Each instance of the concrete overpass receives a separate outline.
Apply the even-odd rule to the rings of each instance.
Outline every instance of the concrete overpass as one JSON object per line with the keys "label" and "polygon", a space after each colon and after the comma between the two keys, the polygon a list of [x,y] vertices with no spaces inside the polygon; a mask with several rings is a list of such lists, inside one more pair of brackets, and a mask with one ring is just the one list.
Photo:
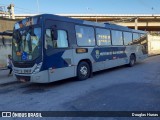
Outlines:
{"label": "concrete overpass", "polygon": [[[109,22],[121,25],[130,27],[131,28],[135,28],[148,31],[160,31],[160,14],[57,14],[59,15],[74,18],[86,20],[97,22]],[[21,19],[26,17],[36,15],[34,14],[15,14],[15,18],[17,19]]]}
{"label": "concrete overpass", "polygon": [[[57,14],[57,15],[69,17],[74,18],[86,20],[90,21],[99,22],[109,22],[124,26],[128,26],[128,27],[142,30],[151,31],[160,31],[160,14]],[[20,19],[26,18],[27,17],[37,15],[35,14],[15,14],[15,20],[13,21],[16,21]],[[4,17],[8,17],[6,16],[1,16]]]}

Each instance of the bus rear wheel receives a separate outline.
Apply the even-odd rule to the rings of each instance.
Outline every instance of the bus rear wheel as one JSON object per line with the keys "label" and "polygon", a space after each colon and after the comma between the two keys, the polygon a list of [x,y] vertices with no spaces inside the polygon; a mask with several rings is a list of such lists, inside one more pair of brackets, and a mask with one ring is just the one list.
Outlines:
{"label": "bus rear wheel", "polygon": [[130,59],[130,61],[128,65],[130,67],[134,66],[136,61],[135,55],[131,54]]}
{"label": "bus rear wheel", "polygon": [[80,62],[77,68],[77,78],[80,80],[87,80],[85,79],[89,78],[90,74],[91,74],[91,70],[89,64],[86,62]]}

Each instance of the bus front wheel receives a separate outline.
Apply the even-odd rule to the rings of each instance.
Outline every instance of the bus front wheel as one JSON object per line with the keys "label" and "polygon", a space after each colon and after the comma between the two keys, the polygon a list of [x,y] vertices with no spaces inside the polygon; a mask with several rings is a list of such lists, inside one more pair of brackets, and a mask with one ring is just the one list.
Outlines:
{"label": "bus front wheel", "polygon": [[130,59],[130,61],[128,65],[130,66],[128,67],[131,67],[135,65],[136,60],[135,55],[131,54]]}
{"label": "bus front wheel", "polygon": [[89,78],[91,71],[89,64],[86,62],[80,62],[77,68],[77,76],[79,80],[87,80],[85,79]]}

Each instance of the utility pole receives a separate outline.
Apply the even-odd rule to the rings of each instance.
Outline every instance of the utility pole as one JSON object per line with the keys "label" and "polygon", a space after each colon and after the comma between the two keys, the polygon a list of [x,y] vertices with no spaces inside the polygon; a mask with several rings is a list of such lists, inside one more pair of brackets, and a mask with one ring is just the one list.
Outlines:
{"label": "utility pole", "polygon": [[150,8],[152,9],[152,16],[154,16],[154,10],[153,12],[154,8],[155,7]]}
{"label": "utility pole", "polygon": [[39,13],[39,1],[37,0],[37,5],[38,15]]}

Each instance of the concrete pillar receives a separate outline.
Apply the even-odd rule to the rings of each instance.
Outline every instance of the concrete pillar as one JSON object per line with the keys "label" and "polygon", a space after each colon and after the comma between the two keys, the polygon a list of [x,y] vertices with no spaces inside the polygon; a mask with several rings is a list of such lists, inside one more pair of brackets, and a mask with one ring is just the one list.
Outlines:
{"label": "concrete pillar", "polygon": [[9,13],[9,18],[14,19],[15,19],[14,8],[14,4],[10,4],[7,8]]}
{"label": "concrete pillar", "polygon": [[138,18],[136,18],[135,21],[135,30],[138,30]]}
{"label": "concrete pillar", "polygon": [[11,4],[11,13],[12,19],[15,19],[14,8],[14,4]]}

